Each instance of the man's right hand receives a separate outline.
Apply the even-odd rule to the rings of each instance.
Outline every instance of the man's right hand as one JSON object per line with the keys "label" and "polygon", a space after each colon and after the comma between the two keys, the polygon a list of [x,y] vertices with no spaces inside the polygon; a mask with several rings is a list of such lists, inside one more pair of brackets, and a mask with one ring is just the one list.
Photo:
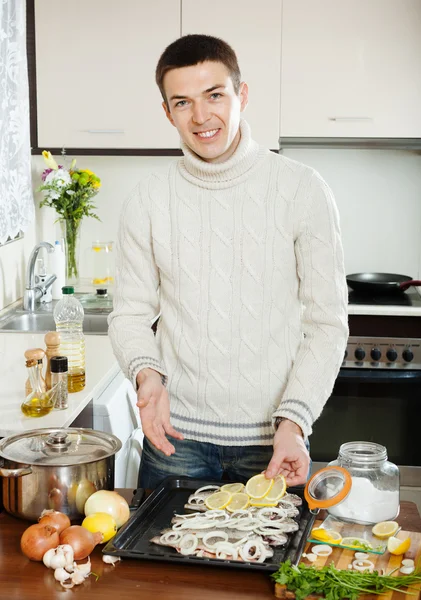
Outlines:
{"label": "man's right hand", "polygon": [[140,371],[137,376],[138,391],[137,392],[137,405],[139,409],[143,433],[154,446],[168,456],[175,454],[175,447],[168,441],[166,434],[180,440],[184,439],[182,434],[173,428],[170,422],[170,411],[168,394],[166,388],[162,383],[160,374],[152,369],[147,368]]}

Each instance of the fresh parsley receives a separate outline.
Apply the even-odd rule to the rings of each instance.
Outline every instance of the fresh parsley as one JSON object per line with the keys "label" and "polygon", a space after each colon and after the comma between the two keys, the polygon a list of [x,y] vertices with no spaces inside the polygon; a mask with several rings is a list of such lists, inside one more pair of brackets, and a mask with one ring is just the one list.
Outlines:
{"label": "fresh parsley", "polygon": [[389,591],[398,591],[403,587],[409,587],[421,581],[421,568],[417,568],[411,575],[404,575],[396,577],[389,575],[381,575],[376,571],[371,573],[363,572],[340,570],[335,567],[333,563],[320,569],[305,565],[294,566],[289,560],[280,565],[279,570],[271,575],[275,582],[286,586],[288,590],[294,592],[297,600],[303,600],[311,594],[319,595],[327,600],[358,600],[360,594],[383,594]]}

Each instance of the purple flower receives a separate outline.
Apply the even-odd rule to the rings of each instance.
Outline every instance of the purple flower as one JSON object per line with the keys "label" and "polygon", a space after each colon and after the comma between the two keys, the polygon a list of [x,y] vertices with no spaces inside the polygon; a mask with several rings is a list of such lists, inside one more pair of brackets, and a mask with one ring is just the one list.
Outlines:
{"label": "purple flower", "polygon": [[44,170],[42,174],[42,181],[46,181],[45,180],[49,173],[51,173],[53,169],[49,168],[48,168]]}
{"label": "purple flower", "polygon": [[[53,170],[54,169],[48,168],[44,170],[41,177],[42,177],[42,181],[45,181],[47,177]],[[58,169],[62,169],[64,168],[63,165],[58,165]]]}

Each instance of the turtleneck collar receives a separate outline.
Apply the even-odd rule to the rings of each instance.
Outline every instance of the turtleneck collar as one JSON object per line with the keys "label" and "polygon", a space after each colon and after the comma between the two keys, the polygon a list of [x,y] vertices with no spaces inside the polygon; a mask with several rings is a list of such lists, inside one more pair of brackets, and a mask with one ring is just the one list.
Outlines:
{"label": "turtleneck collar", "polygon": [[234,186],[246,179],[261,157],[267,154],[268,150],[259,146],[256,142],[252,140],[250,128],[246,121],[242,119],[240,122],[240,141],[236,149],[227,161],[220,163],[213,163],[207,162],[201,158],[195,153],[183,142],[181,146],[184,156],[178,163],[178,167],[181,174],[184,178],[198,186],[210,189],[224,188]]}

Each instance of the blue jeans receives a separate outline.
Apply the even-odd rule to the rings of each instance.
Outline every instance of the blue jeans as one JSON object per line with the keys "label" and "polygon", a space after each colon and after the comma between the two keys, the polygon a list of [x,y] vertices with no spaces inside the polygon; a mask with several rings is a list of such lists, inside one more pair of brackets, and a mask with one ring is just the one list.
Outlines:
{"label": "blue jeans", "polygon": [[190,477],[210,481],[220,481],[224,479],[244,483],[251,477],[266,469],[272,457],[273,451],[272,445],[266,446],[221,446],[210,443],[191,440],[178,440],[171,437],[171,443],[175,446],[176,453],[168,457],[154,447],[145,436],[139,474],[139,487],[146,489],[155,489],[167,476]]}

